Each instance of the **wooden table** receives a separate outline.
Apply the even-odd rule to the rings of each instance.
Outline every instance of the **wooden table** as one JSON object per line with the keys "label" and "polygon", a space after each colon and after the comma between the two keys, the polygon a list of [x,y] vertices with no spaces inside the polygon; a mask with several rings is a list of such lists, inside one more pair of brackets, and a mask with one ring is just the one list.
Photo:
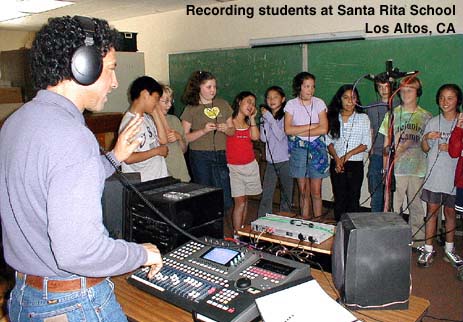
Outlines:
{"label": "wooden table", "polygon": [[[299,240],[292,238],[284,237],[272,234],[267,233],[263,233],[256,231],[252,230],[251,225],[246,225],[245,227],[237,231],[237,234],[241,236],[251,238],[249,239],[254,240],[265,241],[286,246],[300,248],[310,252],[320,253],[322,254],[331,255],[332,253],[333,237],[331,237],[322,243],[320,244],[312,243],[304,241],[300,242]],[[296,214],[286,213],[278,213],[279,216],[294,217]]]}
{"label": "wooden table", "polygon": [[[191,313],[166,302],[129,284],[126,279],[128,275],[123,275],[111,279],[116,284],[115,291],[118,300],[127,316],[130,321],[145,322],[161,321],[164,322],[191,322],[192,318]],[[410,296],[409,310],[366,310],[352,311],[361,321],[372,322],[382,321],[385,322],[409,322],[420,321],[426,312],[431,303],[428,300],[414,296]],[[331,287],[332,283],[331,274],[325,273],[325,277],[321,271],[311,269],[312,275],[318,282],[323,289],[333,298],[337,297],[335,290]]]}

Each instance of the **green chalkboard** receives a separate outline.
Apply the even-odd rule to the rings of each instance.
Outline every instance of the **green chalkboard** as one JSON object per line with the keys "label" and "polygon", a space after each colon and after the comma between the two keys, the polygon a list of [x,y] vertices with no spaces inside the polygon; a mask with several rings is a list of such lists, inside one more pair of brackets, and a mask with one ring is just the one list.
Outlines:
{"label": "green chalkboard", "polygon": [[[316,95],[324,99],[327,105],[341,84],[352,83],[365,74],[377,74],[385,71],[385,60],[393,59],[393,66],[398,68],[402,71],[411,71],[416,70],[420,72],[418,76],[423,83],[423,94],[418,104],[435,114],[439,111],[435,101],[435,96],[438,88],[444,83],[456,83],[461,87],[463,83],[463,35],[453,35],[451,36],[423,37],[349,41],[343,42],[317,43],[308,45],[308,62],[309,70],[317,76],[317,90]],[[362,103],[365,104],[377,99],[374,90],[373,83],[366,79],[359,82],[359,89]]]}
{"label": "green chalkboard", "polygon": [[174,54],[169,54],[169,75],[171,86],[174,90],[175,104],[175,114],[180,115],[185,107],[181,101],[181,97],[188,79],[192,72],[199,70],[207,70],[217,77],[218,95],[231,103],[233,99],[240,91],[247,90],[254,92],[257,96],[257,104],[262,103],[265,90],[270,86],[275,85],[281,86],[285,90],[287,97],[291,99],[291,85],[292,79],[302,68],[302,50],[301,45],[291,45],[287,46],[277,46],[261,48],[245,48]]}

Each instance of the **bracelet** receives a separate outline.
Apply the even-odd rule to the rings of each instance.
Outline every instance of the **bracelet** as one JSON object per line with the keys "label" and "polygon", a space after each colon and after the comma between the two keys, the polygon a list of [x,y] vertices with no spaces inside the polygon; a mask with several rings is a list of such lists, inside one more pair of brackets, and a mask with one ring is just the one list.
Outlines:
{"label": "bracelet", "polygon": [[257,125],[256,124],[252,124],[249,126],[253,127],[257,127]]}

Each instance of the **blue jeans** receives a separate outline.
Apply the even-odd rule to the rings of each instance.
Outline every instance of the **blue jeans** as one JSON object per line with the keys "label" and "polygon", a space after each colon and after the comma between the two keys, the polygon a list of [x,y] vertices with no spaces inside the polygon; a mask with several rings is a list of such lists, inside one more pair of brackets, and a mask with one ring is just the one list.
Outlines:
{"label": "blue jeans", "polygon": [[258,211],[258,217],[265,216],[266,213],[272,213],[273,198],[276,185],[279,179],[281,184],[280,189],[280,212],[290,212],[291,208],[293,191],[293,179],[290,175],[289,170],[289,161],[284,161],[286,162],[274,163],[267,162],[263,183],[263,191]]}
{"label": "blue jeans", "polygon": [[193,182],[204,185],[220,188],[223,190],[224,200],[224,209],[225,211],[233,206],[233,202],[231,194],[229,171],[226,160],[225,151],[206,151],[190,150],[189,153],[191,170],[193,178]]}
{"label": "blue jeans", "polygon": [[32,322],[41,322],[47,319],[55,318],[59,321],[80,322],[84,321],[97,322],[127,322],[127,319],[115,297],[114,290],[114,284],[108,279],[90,288],[83,286],[80,290],[72,292],[49,292],[45,289],[39,290],[25,284],[23,279],[16,278],[16,284],[11,293],[8,304],[9,310],[9,317],[11,322],[31,321]]}
{"label": "blue jeans", "polygon": [[369,160],[369,164],[367,178],[368,176],[368,188],[370,193],[371,199],[370,204],[372,212],[383,212],[384,208],[384,191],[383,174],[381,173],[383,168],[383,157],[379,155],[371,154]]}

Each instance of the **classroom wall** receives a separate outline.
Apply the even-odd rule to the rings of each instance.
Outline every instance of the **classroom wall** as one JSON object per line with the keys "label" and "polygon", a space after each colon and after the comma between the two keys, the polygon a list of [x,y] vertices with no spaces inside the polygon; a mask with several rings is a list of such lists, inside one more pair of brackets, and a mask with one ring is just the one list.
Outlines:
{"label": "classroom wall", "polygon": [[[394,25],[398,22],[406,22],[419,25],[426,24],[433,28],[438,22],[453,22],[457,33],[463,33],[463,6],[459,1],[443,0],[430,0],[424,1],[407,0],[399,2],[401,6],[409,6],[413,4],[436,6],[447,6],[456,5],[456,16],[409,16],[387,15],[380,16],[377,9],[375,16],[321,16],[319,13],[315,16],[302,16],[292,17],[278,16],[274,17],[264,16],[255,16],[251,19],[242,16],[212,17],[186,16],[185,10],[145,16],[112,22],[116,28],[122,31],[138,32],[138,49],[145,52],[146,73],[164,82],[169,81],[168,68],[168,54],[172,53],[196,51],[210,49],[248,47],[250,38],[258,38],[277,37],[345,31],[365,30],[365,23],[383,25]],[[284,1],[278,0],[240,0],[242,1],[226,2],[223,6],[234,4],[241,6],[251,6],[255,8],[268,5],[273,6],[282,6],[286,4],[293,6],[302,6],[307,5],[316,7],[318,12],[321,7],[331,4],[336,8],[340,5],[372,6],[376,9],[383,4],[394,4],[383,0],[355,1],[356,2],[315,0],[310,1],[300,0]]]}
{"label": "classroom wall", "polygon": [[30,48],[31,43],[35,33],[33,32],[17,31],[7,30],[0,30],[0,51],[14,50],[22,48]]}

